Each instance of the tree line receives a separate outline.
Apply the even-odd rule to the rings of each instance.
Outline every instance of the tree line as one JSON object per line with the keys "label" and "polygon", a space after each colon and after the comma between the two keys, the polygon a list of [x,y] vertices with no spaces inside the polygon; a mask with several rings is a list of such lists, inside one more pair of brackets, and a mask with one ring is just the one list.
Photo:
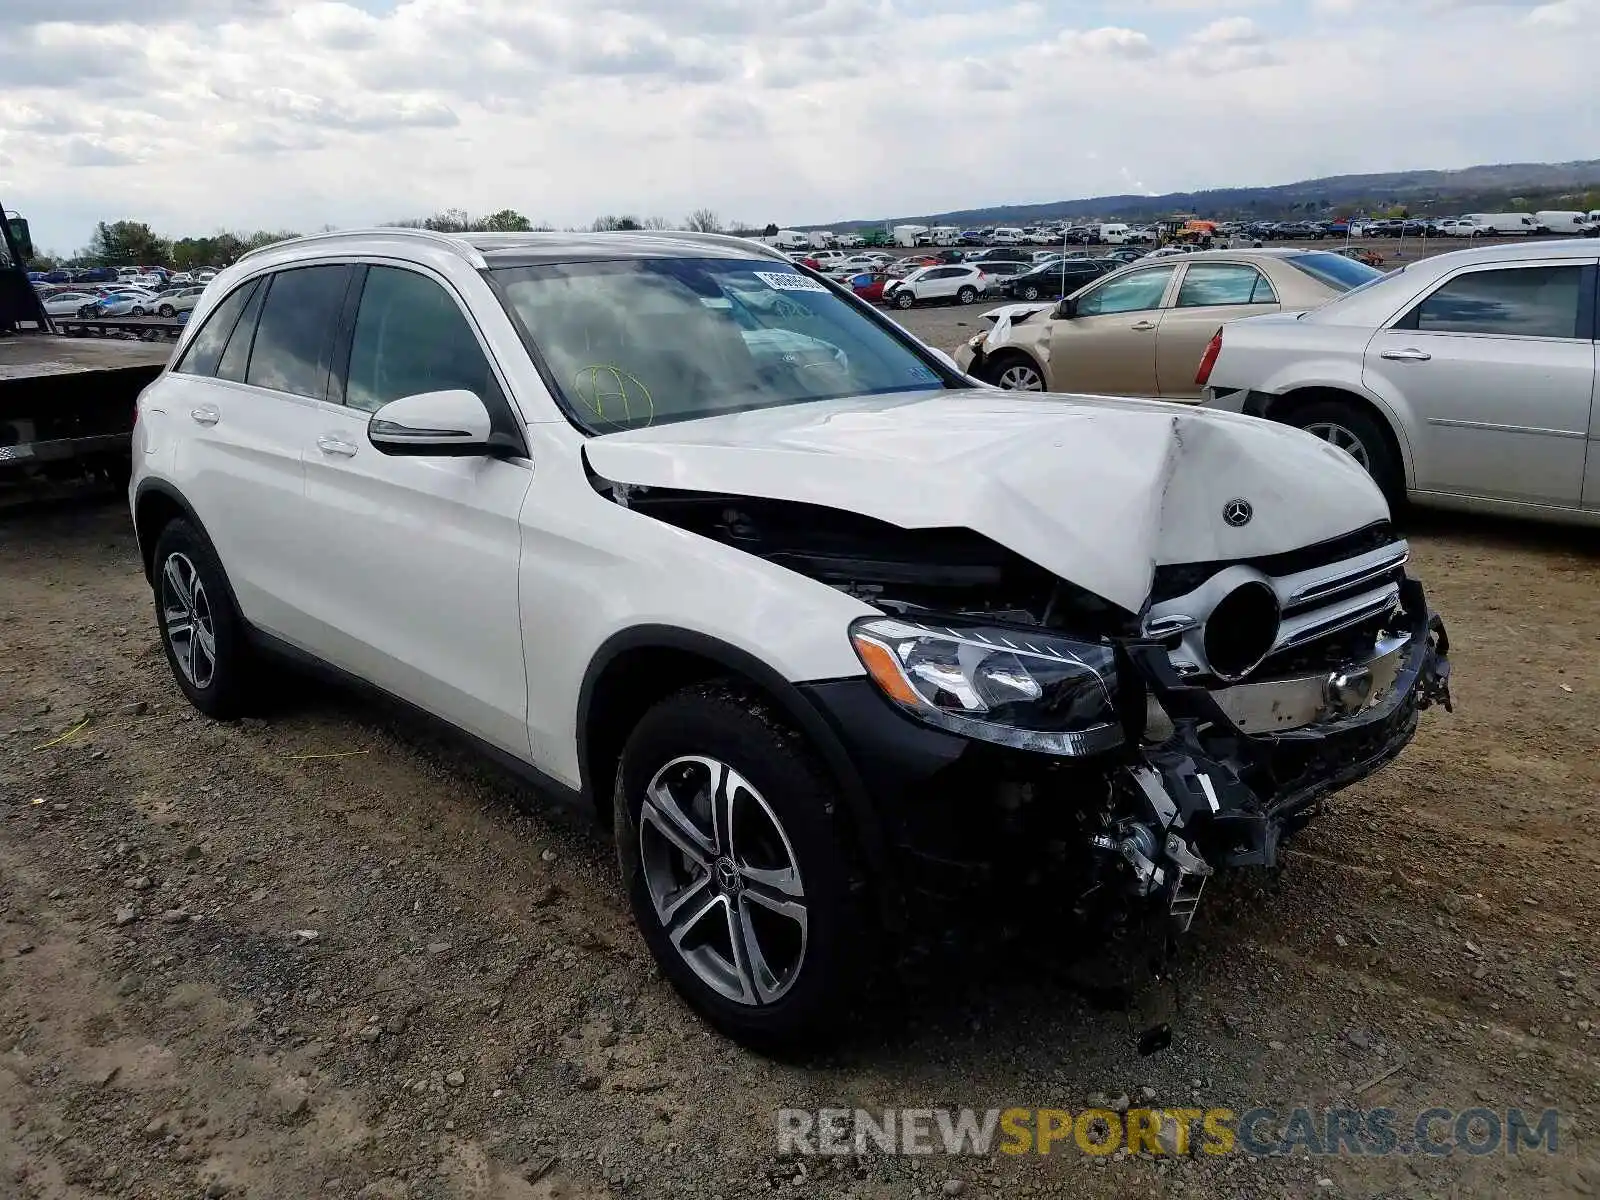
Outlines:
{"label": "tree line", "polygon": [[[69,257],[37,253],[27,266],[32,270],[131,265],[159,265],[183,272],[206,267],[223,269],[254,249],[302,235],[298,230],[259,230],[250,233],[223,231],[206,236],[162,237],[147,222],[127,219],[98,223],[88,245]],[[595,218],[587,227],[567,231],[683,230],[753,236],[776,232],[776,225],[752,226],[739,221],[724,222],[715,211],[701,207],[676,223],[663,217],[610,214]],[[449,233],[554,231],[556,226],[536,223],[510,207],[476,217],[461,209],[450,208],[426,217],[385,222],[388,227],[417,228]]]}

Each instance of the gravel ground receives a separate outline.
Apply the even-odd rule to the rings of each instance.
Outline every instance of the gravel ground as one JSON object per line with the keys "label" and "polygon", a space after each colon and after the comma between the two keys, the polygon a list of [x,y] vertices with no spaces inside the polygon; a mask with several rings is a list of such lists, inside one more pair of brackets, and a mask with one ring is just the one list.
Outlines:
{"label": "gravel ground", "polygon": [[[220,725],[189,711],[168,679],[126,514],[112,502],[12,513],[0,533],[0,1196],[484,1198],[1054,1196],[1568,1196],[1600,1189],[1594,882],[1600,862],[1590,823],[1600,789],[1600,537],[1514,525],[1426,521],[1414,532],[1417,567],[1452,626],[1458,711],[1428,714],[1416,745],[1381,777],[1338,795],[1273,876],[1229,879],[1209,890],[1178,974],[1180,1008],[1166,984],[1144,984],[1120,1007],[1083,982],[1107,957],[1039,930],[1026,940],[987,939],[894,967],[837,1052],[803,1065],[761,1059],[707,1032],[662,983],[628,919],[605,838],[398,713],[304,682],[267,718]],[[1560,1153],[1438,1158],[1050,1157],[778,1159],[774,1132],[777,1107],[1084,1106],[1095,1094],[1166,1106],[1340,1104],[1561,1109]],[[1161,1015],[1175,1026],[1171,1048],[1141,1059],[1136,1035]]]}

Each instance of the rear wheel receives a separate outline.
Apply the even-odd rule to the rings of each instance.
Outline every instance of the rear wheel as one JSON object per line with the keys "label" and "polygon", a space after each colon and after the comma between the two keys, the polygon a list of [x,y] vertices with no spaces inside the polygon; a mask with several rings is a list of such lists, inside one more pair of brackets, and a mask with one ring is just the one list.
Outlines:
{"label": "rear wheel", "polygon": [[141,305],[135,305],[130,310],[129,315],[135,317],[142,317],[146,315],[146,311]]}
{"label": "rear wheel", "polygon": [[1314,402],[1292,411],[1287,422],[1345,452],[1371,475],[1392,505],[1396,505],[1404,498],[1404,482],[1400,467],[1389,441],[1377,419],[1355,404],[1336,400]]}
{"label": "rear wheel", "polygon": [[977,296],[977,292],[975,288],[969,285],[960,288],[957,293],[956,298],[958,303],[962,305],[969,305],[975,302]]}
{"label": "rear wheel", "polygon": [[1046,390],[1044,379],[1038,367],[1023,354],[1016,352],[1005,352],[994,356],[990,361],[988,375],[991,382],[1004,389],[1041,392]]}
{"label": "rear wheel", "polygon": [[176,519],[164,527],[157,539],[153,556],[154,589],[159,629],[168,662],[179,688],[194,707],[209,716],[226,720],[245,710],[254,666],[221,564],[207,538],[186,520]]}
{"label": "rear wheel", "polygon": [[744,1044],[771,1048],[817,1041],[839,1031],[875,928],[858,898],[847,843],[841,835],[838,792],[800,735],[783,724],[758,697],[727,682],[688,687],[656,705],[642,718],[624,747],[616,783],[614,818],[619,861],[635,920],[662,971],[687,1002],[717,1028]]}

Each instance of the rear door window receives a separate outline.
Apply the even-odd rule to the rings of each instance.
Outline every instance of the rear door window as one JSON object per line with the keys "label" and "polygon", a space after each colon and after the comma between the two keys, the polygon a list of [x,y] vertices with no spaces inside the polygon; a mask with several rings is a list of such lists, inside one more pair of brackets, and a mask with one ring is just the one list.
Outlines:
{"label": "rear door window", "polygon": [[235,289],[214,309],[186,348],[174,370],[181,373],[203,376],[214,376],[234,328],[248,302],[260,287],[260,280],[252,280]]}
{"label": "rear door window", "polygon": [[326,396],[332,346],[351,268],[341,264],[297,268],[278,272],[271,279],[250,354],[246,382],[252,385],[320,400]]}
{"label": "rear door window", "polygon": [[1506,268],[1469,272],[1447,281],[1418,305],[1398,326],[1423,332],[1441,332],[1555,338],[1581,337],[1579,330],[1583,268],[1577,265]]}
{"label": "rear door window", "polygon": [[1249,265],[1218,263],[1195,263],[1188,266],[1176,300],[1177,308],[1274,303],[1276,299],[1270,285],[1258,270]]}

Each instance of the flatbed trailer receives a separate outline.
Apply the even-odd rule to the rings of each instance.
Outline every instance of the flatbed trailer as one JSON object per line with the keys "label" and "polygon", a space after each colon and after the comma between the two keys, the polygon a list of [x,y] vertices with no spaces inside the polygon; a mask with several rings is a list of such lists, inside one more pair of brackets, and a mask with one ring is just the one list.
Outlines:
{"label": "flatbed trailer", "polygon": [[45,334],[21,333],[0,337],[0,485],[12,486],[95,477],[125,484],[131,468],[131,439],[137,394],[162,371],[172,352],[172,342],[103,337],[64,337]]}
{"label": "flatbed trailer", "polygon": [[186,326],[186,320],[151,316],[137,317],[69,317],[57,316],[51,319],[58,332],[67,337],[131,337],[146,341],[176,340]]}

